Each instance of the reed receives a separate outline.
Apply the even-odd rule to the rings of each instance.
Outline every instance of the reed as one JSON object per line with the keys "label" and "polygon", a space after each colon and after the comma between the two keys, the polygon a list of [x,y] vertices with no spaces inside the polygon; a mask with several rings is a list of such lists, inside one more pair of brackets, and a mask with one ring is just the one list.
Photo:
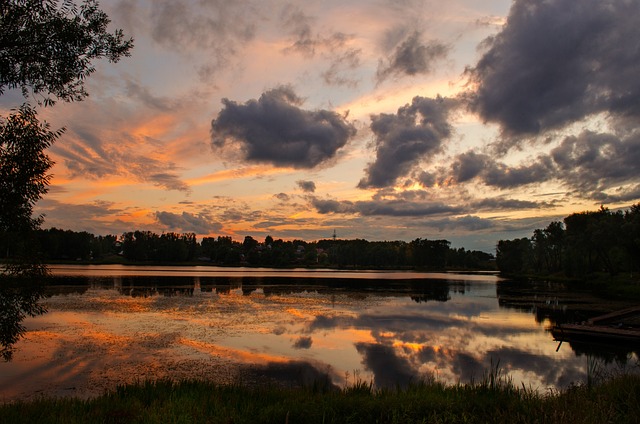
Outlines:
{"label": "reed", "polygon": [[238,385],[217,385],[203,381],[152,381],[119,387],[114,391],[94,399],[84,400],[72,398],[44,399],[0,405],[0,422],[5,423],[193,423],[568,423],[635,423],[640,422],[640,375],[619,375],[602,382],[576,385],[565,390],[541,393],[522,387],[515,387],[508,378],[500,374],[497,365],[478,383],[447,385],[433,380],[420,382],[404,388],[377,389],[370,383],[356,381],[344,389],[328,389],[324,386],[312,386],[301,388],[289,388],[278,386],[249,387]]}

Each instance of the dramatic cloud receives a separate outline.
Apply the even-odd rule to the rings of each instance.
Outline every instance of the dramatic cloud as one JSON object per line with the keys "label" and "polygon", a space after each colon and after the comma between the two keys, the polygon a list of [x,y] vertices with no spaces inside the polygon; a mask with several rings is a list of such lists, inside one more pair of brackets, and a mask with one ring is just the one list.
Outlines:
{"label": "dramatic cloud", "polygon": [[193,232],[197,234],[209,234],[213,232],[219,232],[222,227],[219,223],[213,222],[210,217],[201,214],[197,215],[185,212],[178,214],[161,211],[154,214],[159,223],[174,231],[183,232]]}
{"label": "dramatic cloud", "polygon": [[620,184],[629,183],[635,186],[640,178],[640,130],[625,137],[619,137],[609,134],[603,134],[586,131],[578,136],[567,137],[559,146],[552,150],[550,155],[558,169],[558,174],[568,185],[576,190],[583,196],[597,196],[600,192],[614,188]]}
{"label": "dramatic cloud", "polygon": [[442,142],[451,136],[452,128],[448,121],[449,113],[458,104],[455,100],[443,98],[430,99],[432,98],[415,97],[410,105],[406,105],[398,110],[397,114],[381,114],[372,116],[371,129],[375,137],[376,159],[366,170],[366,176],[359,183],[358,188],[381,188],[393,185],[399,177],[408,174],[418,162],[440,151]]}
{"label": "dramatic cloud", "polygon": [[471,107],[485,120],[499,123],[508,135],[533,135],[555,128],[560,128],[594,114],[604,112],[620,117],[630,117],[637,120],[640,110],[640,52],[637,45],[640,1],[588,0],[577,2],[570,0],[554,0],[535,2],[519,0],[514,2],[503,31],[484,42],[488,50],[469,74],[478,87]]}
{"label": "dramatic cloud", "polygon": [[308,181],[300,180],[296,182],[298,186],[303,192],[307,193],[311,193],[315,192],[316,188],[316,184],[312,181]]}
{"label": "dramatic cloud", "polygon": [[215,151],[239,151],[243,159],[250,162],[269,163],[279,167],[313,168],[333,158],[336,154],[356,132],[355,127],[347,122],[343,117],[334,112],[326,110],[309,111],[301,108],[302,101],[289,87],[281,87],[266,92],[257,100],[251,100],[242,105],[223,98],[224,107],[212,122],[212,145]]}
{"label": "dramatic cloud", "polygon": [[456,182],[463,183],[478,177],[487,185],[503,189],[516,187],[529,184],[542,182],[555,178],[554,168],[551,159],[545,156],[540,156],[537,161],[526,165],[514,166],[508,166],[502,163],[496,161],[491,156],[470,151],[458,155],[451,166],[452,176]]}
{"label": "dramatic cloud", "polygon": [[[451,166],[452,170],[452,174],[455,180],[460,183],[468,181],[476,177],[482,173],[487,166],[487,163],[491,161],[490,157],[486,155],[477,153],[473,151],[469,151],[458,156]],[[432,181],[435,179],[432,175],[427,174],[430,178],[427,180],[426,174],[424,180],[428,181]],[[426,185],[432,185],[432,183]]]}
{"label": "dramatic cloud", "polygon": [[390,57],[384,62],[380,61],[376,74],[376,78],[379,83],[391,76],[397,76],[427,74],[431,72],[435,61],[445,58],[449,50],[448,46],[438,41],[432,40],[428,42],[423,42],[421,32],[414,31],[396,47]]}
{"label": "dramatic cloud", "polygon": [[[637,165],[640,161],[640,131],[634,131],[620,136],[612,134],[585,131],[576,136],[568,136],[547,154],[541,154],[533,160],[516,166],[508,166],[485,154],[479,154],[471,151],[460,154],[454,160],[450,169],[450,176],[456,183],[463,183],[475,180],[502,190],[551,181],[555,181],[572,190],[580,197],[595,200],[632,200],[637,197],[637,183],[640,178],[640,169]],[[488,200],[483,204],[477,204],[484,209],[497,208],[511,208],[503,201],[495,204]],[[531,208],[535,203],[512,200],[513,208]],[[447,180],[448,176],[440,175],[431,179]]]}

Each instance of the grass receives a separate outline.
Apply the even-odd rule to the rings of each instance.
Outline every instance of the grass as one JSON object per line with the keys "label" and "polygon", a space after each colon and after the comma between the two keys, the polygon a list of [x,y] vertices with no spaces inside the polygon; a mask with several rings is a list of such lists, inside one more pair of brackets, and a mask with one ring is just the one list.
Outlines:
{"label": "grass", "polygon": [[72,398],[44,399],[0,405],[0,422],[7,423],[224,423],[493,423],[640,423],[640,375],[620,375],[596,384],[575,385],[562,392],[539,393],[529,389],[516,387],[506,378],[500,377],[497,367],[479,383],[461,384],[450,386],[434,381],[415,384],[406,388],[376,389],[370,384],[358,381],[343,389],[330,389],[322,385],[299,388],[286,388],[278,386],[249,387],[237,385],[217,385],[202,381],[157,381],[119,387],[114,391],[94,399],[84,400]]}

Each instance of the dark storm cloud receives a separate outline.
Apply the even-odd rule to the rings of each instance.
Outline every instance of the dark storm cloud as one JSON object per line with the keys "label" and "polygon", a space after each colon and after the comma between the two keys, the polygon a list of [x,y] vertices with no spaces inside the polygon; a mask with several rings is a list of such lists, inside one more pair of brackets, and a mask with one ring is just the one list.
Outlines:
{"label": "dark storm cloud", "polygon": [[213,222],[210,217],[202,214],[196,215],[190,213],[184,212],[181,214],[177,214],[169,212],[161,211],[154,214],[159,223],[172,230],[183,232],[193,232],[197,234],[207,234],[220,231],[222,227],[219,223]]}
{"label": "dark storm cloud", "polygon": [[[450,169],[452,180],[458,183],[464,183],[475,179],[491,187],[502,189],[509,189],[556,180],[581,197],[595,201],[627,201],[637,198],[637,182],[640,176],[640,131],[636,130],[619,135],[586,131],[576,136],[568,136],[547,154],[540,155],[526,163],[515,166],[509,166],[496,160],[491,156],[470,151],[459,155],[454,159]],[[542,207],[551,206],[545,202],[527,202],[512,200],[497,199],[487,199],[481,203],[474,203],[479,208],[485,209],[494,207],[504,209]],[[438,179],[447,179],[447,175],[438,175]]]}
{"label": "dark storm cloud", "polygon": [[451,176],[456,183],[464,183],[476,178],[489,186],[505,189],[543,182],[556,178],[555,168],[553,162],[548,156],[542,155],[526,164],[515,166],[510,166],[499,162],[489,155],[477,153],[473,151],[468,151],[457,156],[454,160],[451,166]]}
{"label": "dark storm cloud", "polygon": [[313,207],[321,214],[337,213],[346,214],[358,214],[364,216],[396,216],[401,217],[428,216],[453,213],[453,214],[462,212],[461,208],[456,207],[437,202],[413,202],[400,199],[388,199],[352,202],[350,201],[341,201],[330,199],[320,199],[315,197],[310,199]]}
{"label": "dark storm cloud", "polygon": [[457,105],[457,101],[451,99],[415,97],[412,102],[398,109],[397,114],[381,114],[371,116],[371,129],[375,137],[376,159],[366,170],[366,176],[359,183],[358,188],[380,188],[393,185],[398,178],[409,173],[418,162],[440,151],[442,142],[451,136],[452,128],[448,121],[449,112]]}
{"label": "dark storm cloud", "polygon": [[495,163],[491,163],[492,166],[485,170],[483,177],[484,181],[487,185],[497,187],[502,189],[516,187],[524,185],[546,181],[554,177],[553,166],[551,162],[548,158],[541,157],[538,162],[527,165],[513,167],[509,167],[503,164]]}
{"label": "dark storm cloud", "polygon": [[269,163],[279,167],[312,168],[332,159],[336,154],[356,132],[355,127],[349,123],[341,116],[334,112],[326,110],[309,111],[301,108],[302,100],[288,87],[282,87],[265,92],[258,100],[250,100],[242,104],[223,98],[224,107],[213,121],[211,131],[213,148],[218,151],[239,150],[246,162]]}
{"label": "dark storm cloud", "polygon": [[451,166],[452,170],[452,175],[455,181],[462,183],[471,180],[479,175],[487,168],[487,164],[491,162],[491,158],[488,156],[483,154],[479,154],[473,151],[469,151],[458,155]]}
{"label": "dark storm cloud", "polygon": [[629,183],[636,185],[640,175],[640,130],[622,137],[609,134],[603,134],[586,131],[577,136],[566,137],[560,145],[551,151],[550,155],[558,169],[558,175],[570,186],[583,196],[597,196],[599,192],[609,189],[618,184]]}
{"label": "dark storm cloud", "polygon": [[362,364],[374,374],[374,383],[376,387],[390,388],[399,386],[405,387],[412,382],[416,382],[416,376],[415,371],[409,362],[404,358],[398,357],[394,348],[389,346],[379,344],[362,342],[355,344],[356,349],[363,357]]}
{"label": "dark storm cloud", "polygon": [[407,75],[412,76],[420,74],[427,74],[432,71],[434,62],[445,58],[451,48],[440,41],[432,40],[427,42],[423,41],[423,35],[418,31],[414,31],[398,44],[386,61],[380,61],[376,74],[376,78],[379,83],[391,76],[402,76]]}
{"label": "dark storm cloud", "polygon": [[296,182],[297,185],[303,192],[307,193],[311,193],[315,192],[316,188],[315,182],[311,181],[300,180]]}
{"label": "dark storm cloud", "polygon": [[638,118],[640,109],[640,50],[637,44],[640,36],[638,21],[640,14],[640,2],[612,0],[561,0],[537,1],[519,0],[514,2],[503,30],[495,36],[485,41],[486,51],[475,67],[469,70],[471,78],[478,85],[471,106],[484,120],[499,123],[508,135],[530,135],[561,127],[600,112],[607,112],[616,117]]}

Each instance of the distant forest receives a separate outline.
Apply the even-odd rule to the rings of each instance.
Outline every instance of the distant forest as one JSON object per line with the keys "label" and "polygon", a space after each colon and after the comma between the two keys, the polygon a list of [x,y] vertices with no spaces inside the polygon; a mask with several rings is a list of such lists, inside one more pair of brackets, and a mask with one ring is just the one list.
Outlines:
{"label": "distant forest", "polygon": [[[410,242],[398,241],[380,241],[328,239],[311,242],[300,240],[286,241],[267,236],[262,242],[247,235],[242,242],[234,241],[230,236],[206,237],[199,243],[194,233],[168,233],[158,234],[148,231],[128,232],[119,237],[114,235],[96,236],[87,232],[78,232],[53,228],[36,231],[34,243],[38,245],[41,259],[45,261],[87,261],[99,263],[127,262],[136,263],[188,263],[197,262],[223,266],[312,267],[397,269],[428,269],[433,270],[456,269],[495,269],[495,259],[493,255],[482,251],[470,251],[463,248],[451,248],[448,240],[431,240],[418,238]],[[11,237],[1,237],[0,242],[0,254],[6,258],[11,258]]]}
{"label": "distant forest", "polygon": [[532,237],[498,241],[496,253],[496,262],[499,270],[505,274],[532,274],[547,275],[556,274],[571,277],[583,277],[587,275],[602,272],[614,275],[623,272],[638,272],[640,267],[640,202],[623,211],[612,212],[608,209],[603,207],[596,211],[590,211],[572,214],[564,218],[564,222],[551,222],[545,229],[535,229]]}

